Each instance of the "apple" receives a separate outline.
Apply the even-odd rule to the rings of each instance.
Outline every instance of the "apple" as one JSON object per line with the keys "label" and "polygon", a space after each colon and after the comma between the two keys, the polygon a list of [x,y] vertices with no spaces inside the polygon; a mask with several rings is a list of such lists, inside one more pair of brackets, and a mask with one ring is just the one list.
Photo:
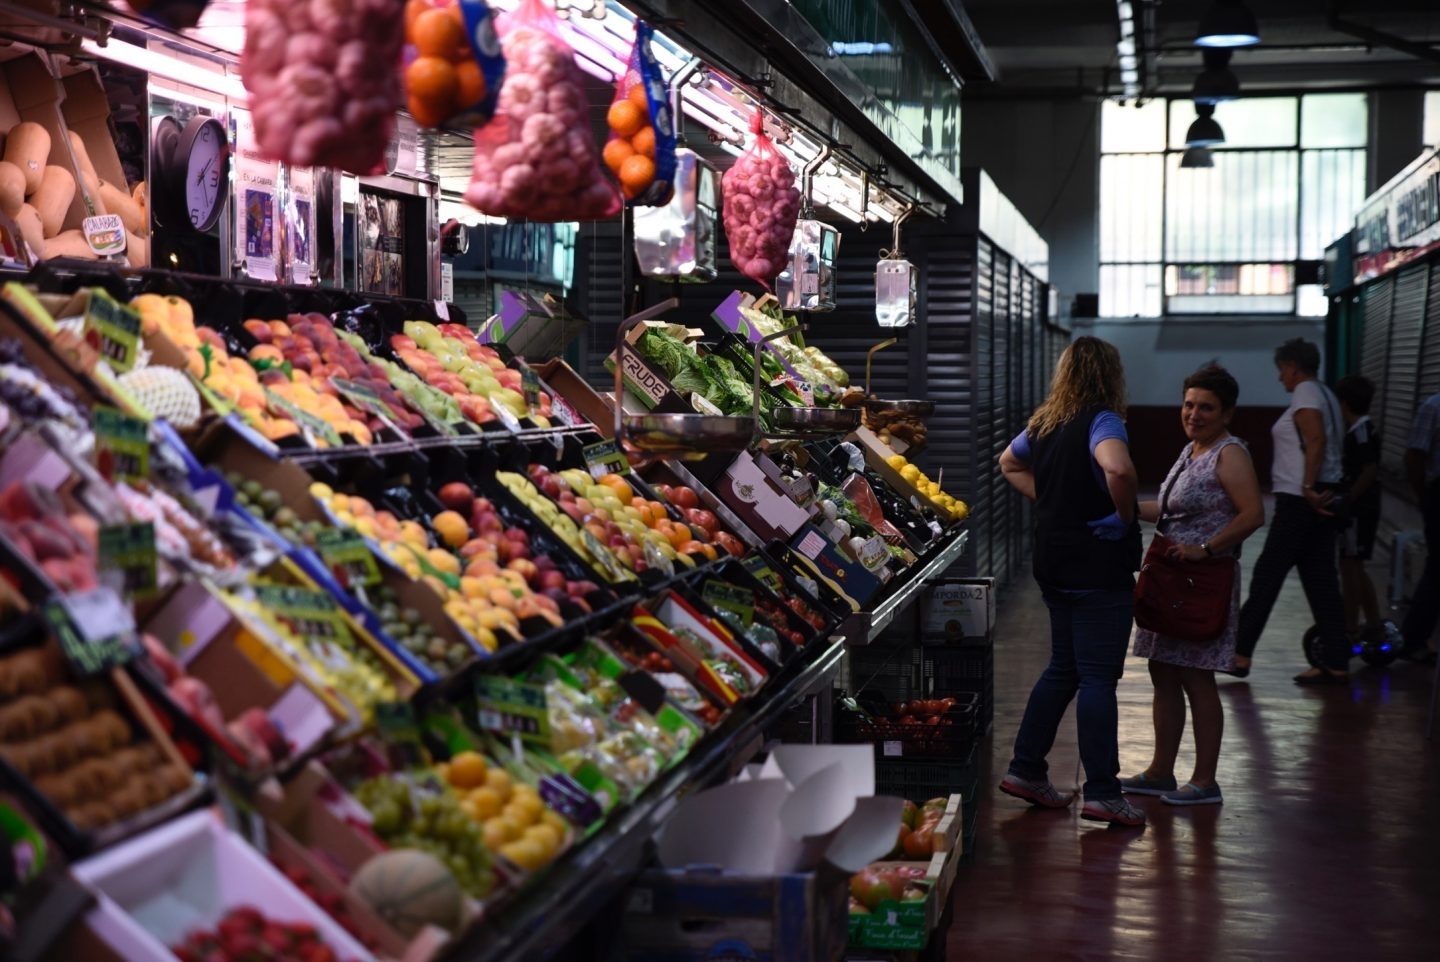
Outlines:
{"label": "apple", "polygon": [[698,508],[700,504],[698,496],[690,487],[682,485],[678,485],[670,488],[668,498],[675,506],[685,510]]}
{"label": "apple", "polygon": [[462,482],[451,482],[441,487],[436,495],[445,508],[458,512],[463,516],[468,516],[471,512],[475,500],[473,492],[469,485]]}

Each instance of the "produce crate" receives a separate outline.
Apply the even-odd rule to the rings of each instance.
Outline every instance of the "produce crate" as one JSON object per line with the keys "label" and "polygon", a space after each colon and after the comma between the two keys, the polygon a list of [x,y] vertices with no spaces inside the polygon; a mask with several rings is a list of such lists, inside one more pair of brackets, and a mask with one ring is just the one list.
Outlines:
{"label": "produce crate", "polygon": [[991,643],[995,614],[995,578],[948,578],[935,582],[926,587],[921,605],[917,606],[921,636],[926,644],[986,645]]}
{"label": "produce crate", "polygon": [[846,948],[849,881],[847,874],[823,867],[818,872],[765,878],[726,877],[712,871],[646,871],[635,881],[629,891],[612,962],[702,962],[721,959],[746,959],[755,962],[836,962]]}
{"label": "produce crate", "polygon": [[989,732],[993,721],[994,707],[994,649],[993,645],[950,647],[926,650],[922,669],[924,677],[933,680],[933,690],[949,692],[976,692],[980,698],[975,727],[976,737],[982,737]]}
{"label": "produce crate", "polygon": [[979,697],[973,728],[974,737],[979,738],[988,733],[993,717],[993,646],[971,646],[924,648],[914,645],[896,646],[873,645],[848,652],[848,689],[861,704],[870,707],[872,713],[887,704],[921,698],[961,697],[964,693],[975,693]]}
{"label": "produce crate", "polygon": [[870,743],[875,745],[878,757],[887,758],[912,757],[953,758],[967,754],[973,742],[980,696],[973,692],[962,692],[955,696],[956,704],[940,716],[941,724],[906,723],[888,715],[863,716],[850,711],[840,711],[836,735],[838,742],[850,744]]}
{"label": "produce crate", "polygon": [[970,809],[978,786],[977,752],[973,744],[964,755],[945,760],[877,759],[875,768],[876,794],[897,796],[921,803],[930,798],[955,794],[959,794]]}
{"label": "produce crate", "polygon": [[[950,893],[960,860],[960,852],[953,851],[946,853],[936,853],[930,861],[925,878],[932,885],[929,895],[922,901],[882,901],[872,913],[849,915],[849,946],[885,949],[913,950],[925,948],[948,908]],[[896,863],[875,863],[881,867]]]}

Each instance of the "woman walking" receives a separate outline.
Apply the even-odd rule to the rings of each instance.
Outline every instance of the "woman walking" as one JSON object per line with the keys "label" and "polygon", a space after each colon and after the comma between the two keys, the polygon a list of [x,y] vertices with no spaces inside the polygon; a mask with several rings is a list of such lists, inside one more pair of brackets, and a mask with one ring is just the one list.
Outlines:
{"label": "woman walking", "polygon": [[1274,357],[1280,382],[1292,396],[1291,404],[1271,428],[1273,441],[1272,484],[1276,509],[1261,553],[1252,572],[1250,590],[1240,613],[1234,666],[1228,673],[1242,678],[1249,674],[1253,652],[1290,569],[1297,568],[1311,612],[1319,629],[1324,667],[1310,669],[1293,678],[1298,685],[1345,684],[1352,650],[1346,631],[1336,561],[1336,542],[1340,527],[1331,508],[1342,473],[1343,417],[1334,395],[1318,379],[1320,355],[1317,345],[1296,337],[1277,348]]}
{"label": "woman walking", "polygon": [[[1212,363],[1185,380],[1181,416],[1188,442],[1164,481],[1161,500],[1140,502],[1141,519],[1157,523],[1157,531],[1172,542],[1171,556],[1188,562],[1214,557],[1238,557],[1241,543],[1265,523],[1259,483],[1246,445],[1227,430],[1240,392],[1236,381],[1226,370]],[[1235,653],[1240,593],[1236,578],[1225,631],[1207,643],[1170,638],[1142,628],[1136,632],[1134,655],[1147,658],[1154,690],[1153,713],[1156,746],[1149,766],[1140,774],[1120,780],[1125,793],[1160,796],[1164,803],[1175,805],[1221,804],[1222,795],[1216,774],[1224,721],[1214,673],[1231,667]],[[1175,765],[1185,727],[1187,699],[1195,743],[1195,762],[1189,782],[1177,788]]]}
{"label": "woman walking", "polygon": [[1060,356],[1048,397],[1002,455],[999,464],[1007,481],[1034,502],[1033,571],[1051,616],[1052,659],[1032,690],[1000,791],[1042,807],[1064,809],[1074,798],[1049,782],[1047,756],[1068,705],[1078,694],[1077,717],[1080,756],[1086,772],[1082,819],[1139,827],[1146,817],[1123,798],[1118,773],[1116,684],[1121,676],[1132,623],[1134,575],[1141,559],[1135,474],[1124,424],[1125,382],[1119,352],[1108,342],[1088,336],[1077,338]]}

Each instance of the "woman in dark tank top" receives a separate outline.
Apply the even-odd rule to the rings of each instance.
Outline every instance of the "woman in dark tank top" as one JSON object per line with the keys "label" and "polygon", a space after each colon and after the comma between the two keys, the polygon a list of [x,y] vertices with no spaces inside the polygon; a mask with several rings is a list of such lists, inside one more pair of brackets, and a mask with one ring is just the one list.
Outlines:
{"label": "woman in dark tank top", "polygon": [[1064,810],[1074,798],[1049,782],[1047,756],[1069,703],[1076,698],[1080,756],[1086,772],[1082,819],[1140,827],[1146,817],[1123,798],[1118,773],[1116,685],[1121,676],[1132,624],[1134,576],[1141,558],[1136,479],[1124,425],[1126,381],[1118,351],[1108,342],[1089,336],[1077,338],[1059,358],[1048,397],[999,459],[1004,478],[1034,503],[1033,571],[1051,615],[1052,658],[1033,688],[1016,740],[1013,757],[999,790],[1038,806]]}

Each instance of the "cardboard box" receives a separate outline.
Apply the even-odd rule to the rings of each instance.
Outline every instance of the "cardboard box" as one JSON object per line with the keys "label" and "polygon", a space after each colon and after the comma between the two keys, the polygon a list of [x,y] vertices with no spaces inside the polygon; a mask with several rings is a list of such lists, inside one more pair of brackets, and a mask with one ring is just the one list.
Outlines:
{"label": "cardboard box", "polygon": [[[860,947],[903,950],[924,948],[948,905],[950,890],[958,870],[960,854],[959,849],[946,853],[936,853],[928,863],[923,881],[929,883],[930,892],[923,901],[883,901],[869,914],[849,915],[849,945]],[[877,862],[876,867],[910,866],[915,863]]]}
{"label": "cardboard box", "polygon": [[941,638],[952,641],[988,639],[995,623],[995,580],[991,578],[945,579],[927,587],[922,612],[922,631],[927,636]]}
{"label": "cardboard box", "polygon": [[559,403],[563,402],[578,415],[591,423],[602,436],[608,438],[614,435],[613,406],[598,392],[572,367],[562,359],[554,358],[535,368],[544,383],[552,388],[552,404],[558,408]]}
{"label": "cardboard box", "polygon": [[[692,410],[670,383],[664,372],[640,353],[637,345],[648,329],[648,323],[636,325],[626,336],[627,345],[624,354],[623,384],[627,392],[647,408],[652,410],[669,401],[681,401],[684,410]],[[612,351],[604,360],[605,369],[613,374],[616,368],[618,351]],[[667,327],[663,322],[656,322],[656,326]]]}
{"label": "cardboard box", "polygon": [[[71,151],[61,110],[64,91],[44,56],[25,47],[0,48],[0,131],[7,132],[21,122],[34,122],[45,128],[51,139],[51,149],[47,164],[64,168],[74,177],[78,186],[80,180]],[[78,191],[62,226],[64,230],[79,228],[86,212]]]}
{"label": "cardboard box", "polygon": [[564,306],[548,295],[539,298],[506,290],[501,292],[501,304],[499,312],[480,326],[476,336],[485,344],[504,344],[515,354],[537,358],[558,356],[581,334],[588,324],[587,320],[566,314]]}
{"label": "cardboard box", "polygon": [[741,452],[711,487],[717,496],[738,516],[742,523],[764,541],[779,540],[788,542],[809,520],[809,512],[794,502],[773,463],[766,456],[749,452]]}
{"label": "cardboard box", "polygon": [[86,917],[86,925],[126,962],[176,962],[168,946],[181,942],[189,931],[199,928],[212,928],[233,908],[250,904],[277,921],[310,923],[341,958],[370,962],[374,957],[248,844],[226,828],[212,810],[202,810],[169,823],[131,841],[72,866],[71,873],[97,893],[98,904]]}
{"label": "cardboard box", "polygon": [[850,437],[858,443],[865,455],[867,466],[878,474],[900,495],[913,503],[918,503],[934,512],[942,525],[949,524],[951,517],[947,509],[932,500],[903,478],[900,473],[890,466],[886,459],[897,452],[880,440],[878,436],[867,428],[861,426]]}

